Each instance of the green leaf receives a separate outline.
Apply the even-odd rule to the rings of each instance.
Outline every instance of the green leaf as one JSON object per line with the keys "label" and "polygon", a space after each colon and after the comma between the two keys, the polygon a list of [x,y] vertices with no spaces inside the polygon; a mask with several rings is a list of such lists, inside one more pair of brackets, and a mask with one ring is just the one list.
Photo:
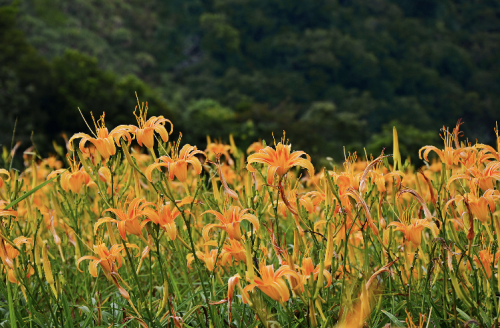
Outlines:
{"label": "green leaf", "polygon": [[[37,191],[53,181],[57,178],[60,174],[52,178],[53,179],[48,180],[29,191],[12,202],[3,209],[6,209],[10,208],[13,206],[17,204]],[[61,174],[67,171],[67,168],[65,171],[61,172]]]}
{"label": "green leaf", "polygon": [[462,316],[462,318],[466,321],[472,320],[471,317],[459,308],[457,307],[456,309],[458,313]]}
{"label": "green leaf", "polygon": [[70,310],[70,306],[67,299],[66,295],[63,293],[61,298],[64,312],[66,317],[65,319],[66,321],[65,326],[72,327],[74,327],[74,325],[71,314]]}
{"label": "green leaf", "polygon": [[405,327],[395,316],[388,312],[387,311],[381,310],[381,312],[382,312],[398,327]]}

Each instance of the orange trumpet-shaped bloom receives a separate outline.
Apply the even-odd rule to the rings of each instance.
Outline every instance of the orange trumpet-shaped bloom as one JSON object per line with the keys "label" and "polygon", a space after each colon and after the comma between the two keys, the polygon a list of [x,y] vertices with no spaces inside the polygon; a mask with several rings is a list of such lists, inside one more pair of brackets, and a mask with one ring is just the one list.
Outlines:
{"label": "orange trumpet-shaped bloom", "polygon": [[446,204],[445,209],[453,202],[457,203],[464,202],[468,203],[469,208],[472,213],[477,219],[483,223],[488,223],[490,219],[490,213],[493,213],[495,210],[495,200],[500,199],[500,194],[498,190],[489,189],[484,192],[483,196],[477,197],[474,192],[468,193],[463,195],[459,195],[453,198]]}
{"label": "orange trumpet-shaped bloom", "polygon": [[419,156],[421,160],[423,151],[423,158],[428,162],[428,154],[433,150],[439,157],[441,162],[445,164],[447,169],[451,169],[453,165],[457,165],[462,157],[462,151],[463,152],[461,148],[454,149],[453,146],[454,134],[450,133],[443,127],[443,134],[445,135],[441,135],[444,142],[444,148],[445,149],[441,150],[434,146],[426,146],[422,147],[419,151]]}
{"label": "orange trumpet-shaped bloom", "polygon": [[131,137],[128,131],[123,127],[118,127],[109,132],[104,123],[104,118],[105,114],[104,113],[97,122],[93,121],[96,127],[96,134],[94,138],[84,133],[78,133],[72,136],[68,142],[68,146],[69,150],[74,151],[72,141],[77,138],[81,138],[79,145],[80,150],[85,154],[89,153],[85,147],[85,143],[88,141],[94,145],[101,156],[105,160],[116,153],[116,145],[120,146],[119,141],[122,137],[128,140],[128,146],[131,142]]}
{"label": "orange trumpet-shaped bloom", "polygon": [[234,289],[239,283],[239,279],[241,279],[240,275],[238,274],[236,274],[228,279],[228,297],[220,301],[214,302],[210,302],[210,304],[214,305],[218,304],[222,304],[228,302],[231,304],[233,299],[234,293]]}
{"label": "orange trumpet-shaped bloom", "polygon": [[469,194],[469,196],[467,200],[469,204],[471,211],[476,217],[479,220],[483,223],[488,222],[490,218],[489,214],[495,212],[495,200],[500,197],[499,191],[490,189],[485,192],[482,197],[476,197],[473,193]]}
{"label": "orange trumpet-shaped bloom", "polygon": [[127,240],[126,232],[139,236],[142,234],[142,230],[149,221],[144,220],[141,224],[139,221],[140,217],[149,215],[150,213],[144,209],[147,207],[154,204],[150,202],[146,202],[145,199],[135,198],[130,203],[128,206],[128,210],[109,208],[103,212],[111,212],[116,215],[117,219],[106,217],[99,219],[96,223],[94,227],[94,234],[96,234],[98,228],[102,223],[108,222],[117,223],[119,232],[122,239]]}
{"label": "orange trumpet-shaped bloom", "polygon": [[457,174],[451,177],[448,181],[448,187],[456,180],[461,179],[470,180],[471,184],[479,186],[483,190],[494,189],[495,185],[493,184],[497,181],[500,181],[500,162],[494,161],[487,164],[485,168],[481,170],[476,167],[472,167],[467,170],[465,174]]}
{"label": "orange trumpet-shaped bloom", "polygon": [[[16,218],[17,220],[18,212],[18,211],[10,209],[7,209],[6,211],[5,207],[9,204],[9,202],[2,200],[0,200],[0,217],[2,216],[9,217],[7,216],[12,216]],[[19,209],[21,209],[20,207]]]}
{"label": "orange trumpet-shaped bloom", "polygon": [[256,153],[263,149],[264,149],[264,147],[262,142],[261,140],[256,142],[255,142],[250,145],[247,149],[247,154],[249,154],[253,152]]}
{"label": "orange trumpet-shaped bloom", "polygon": [[[122,263],[122,258],[120,253],[124,250],[124,246],[120,244],[115,244],[109,250],[105,244],[94,245],[94,251],[98,257],[94,256],[84,256],[78,259],[76,265],[78,270],[82,272],[79,267],[79,264],[84,260],[92,260],[89,264],[89,272],[92,276],[97,277],[97,268],[99,264],[107,277],[110,273],[117,273],[117,270],[121,267]],[[133,244],[127,244],[127,247],[131,247],[136,248],[140,250],[138,246]]]}
{"label": "orange trumpet-shaped bloom", "polygon": [[150,208],[146,208],[144,211],[148,219],[142,222],[145,223],[151,221],[156,224],[162,229],[166,232],[171,240],[175,240],[177,235],[177,228],[175,223],[175,219],[181,214],[179,210],[176,207],[172,208],[169,203],[166,204],[162,204],[156,209]]}
{"label": "orange trumpet-shaped bloom", "polygon": [[[218,249],[213,249],[209,251],[208,246],[206,246],[204,252],[200,251],[196,251],[196,256],[203,262],[204,262],[206,266],[209,271],[213,271],[217,262],[217,267],[225,265],[224,259],[219,252]],[[191,264],[194,260],[194,256],[191,252],[186,256],[188,268],[191,268]]]}
{"label": "orange trumpet-shaped bloom", "polygon": [[[9,181],[10,179],[10,173],[5,169],[0,169],[0,175],[1,174],[6,175],[7,176],[7,180],[5,181]],[[1,176],[1,175],[0,176],[0,187],[1,189],[4,183],[4,181]]]}
{"label": "orange trumpet-shaped bloom", "polygon": [[209,156],[212,156],[217,157],[217,155],[224,155],[227,161],[230,161],[231,159],[229,152],[231,150],[231,146],[229,145],[224,144],[221,142],[211,142],[208,138],[207,143],[207,147],[205,151],[207,152]]}
{"label": "orange trumpet-shaped bloom", "polygon": [[[320,264],[315,267],[310,257],[302,259],[302,267],[299,267],[299,269],[302,273],[301,278],[301,288],[303,292],[304,290],[304,285],[307,281],[307,280],[311,278],[311,274],[313,275],[314,279],[317,279],[319,274],[320,274]],[[326,279],[327,283],[328,284],[324,287],[326,288],[330,286],[332,282],[332,278],[330,272],[329,274],[328,270],[324,269],[322,273]]]}
{"label": "orange trumpet-shaped bloom", "polygon": [[493,261],[497,262],[499,257],[500,257],[500,252],[497,252],[495,256],[491,255],[489,251],[490,250],[482,250],[480,251],[479,252],[479,258],[476,256],[474,256],[474,260],[480,269],[484,268],[484,271],[488,278],[492,278],[492,274],[491,265]]}
{"label": "orange trumpet-shaped bloom", "polygon": [[[124,129],[134,135],[139,145],[142,147],[143,145],[147,148],[152,148],[154,145],[154,132],[158,133],[163,141],[164,142],[168,142],[169,136],[173,130],[173,125],[171,121],[167,119],[162,116],[153,116],[148,119],[147,118],[148,105],[146,101],[146,104],[142,103],[142,106],[136,106],[134,111],[134,115],[136,118],[139,126],[131,125],[122,125],[116,128]],[[166,131],[165,124],[167,121],[171,127],[170,131]],[[139,107],[139,115],[136,114],[137,107]]]}
{"label": "orange trumpet-shaped bloom", "polygon": [[[287,189],[283,188],[284,192],[283,196],[286,198],[287,202],[281,201],[275,201],[273,205],[269,205],[268,213],[272,216],[274,216],[274,208],[277,202],[278,212],[286,219],[287,215],[287,211],[289,211],[293,214],[297,214],[297,198],[300,205],[306,209],[309,214],[313,213],[315,211],[316,207],[312,198],[310,197],[317,197],[319,193],[315,191],[304,194],[299,196],[298,189],[298,183],[292,188]],[[287,207],[290,206],[290,209]]]}
{"label": "orange trumpet-shaped bloom", "polygon": [[214,210],[209,210],[202,213],[202,215],[207,213],[212,214],[220,221],[220,224],[207,224],[203,229],[202,235],[205,240],[209,240],[209,233],[212,228],[219,228],[227,232],[229,238],[239,240],[241,239],[241,234],[240,225],[243,220],[249,221],[253,226],[256,231],[259,227],[259,222],[256,216],[252,214],[247,213],[250,209],[242,209],[238,206],[230,206],[230,208],[225,210],[221,213]]}
{"label": "orange trumpet-shaped bloom", "polygon": [[[281,266],[275,273],[273,265],[265,265],[264,263],[260,263],[260,277],[254,277],[254,283],[249,284],[244,288],[244,292],[250,292],[256,287],[274,300],[281,302],[285,302],[289,300],[290,296],[289,290],[283,277],[286,276],[295,277],[299,282],[300,278],[297,272],[293,270],[287,265]],[[248,276],[246,280],[250,280]],[[244,302],[245,298],[243,298]]]}
{"label": "orange trumpet-shaped bloom", "polygon": [[[0,257],[4,265],[7,267],[13,268],[13,262],[15,258],[19,255],[19,251],[9,243],[5,243],[5,241],[0,237]],[[14,239],[13,242],[14,245],[19,248],[23,244],[28,244],[32,245],[32,239],[24,237],[25,236],[21,236]]]}
{"label": "orange trumpet-shaped bloom", "polygon": [[80,168],[80,164],[75,159],[71,159],[67,154],[67,158],[70,165],[70,170],[62,169],[56,170],[49,174],[46,179],[49,180],[55,176],[62,173],[61,178],[61,187],[66,191],[70,190],[74,193],[79,193],[83,185],[88,185],[91,180],[89,174],[85,171],[83,167]]}
{"label": "orange trumpet-shaped bloom", "polygon": [[154,164],[147,167],[145,174],[149,181],[152,181],[151,175],[153,170],[157,169],[160,167],[165,167],[168,169],[169,179],[173,180],[175,176],[181,182],[185,182],[187,179],[187,165],[191,163],[197,175],[201,174],[202,168],[201,163],[195,155],[197,154],[201,154],[205,155],[203,151],[197,150],[197,146],[192,146],[188,144],[184,145],[182,149],[178,152],[180,137],[179,140],[172,150],[172,156],[165,155],[157,159]]}
{"label": "orange trumpet-shaped bloom", "polygon": [[402,217],[401,222],[392,222],[387,226],[394,226],[396,231],[399,231],[403,233],[407,241],[418,247],[421,243],[421,233],[424,228],[432,229],[431,223],[426,219],[411,219],[410,217],[413,209],[412,205],[408,210],[406,210]]}
{"label": "orange trumpet-shaped bloom", "polygon": [[[9,243],[4,243],[4,240],[0,238],[0,257],[3,263],[7,270],[7,274],[8,278],[11,283],[17,283],[16,275],[16,271],[14,268],[14,260],[19,256],[19,251],[13,246]],[[13,244],[18,248],[23,244],[32,245],[33,243],[31,238],[27,238],[23,236],[19,236],[13,240]],[[29,278],[34,272],[33,266],[29,265],[27,269],[26,278]],[[21,266],[18,265],[18,269],[22,269]]]}
{"label": "orange trumpet-shaped bloom", "polygon": [[306,168],[312,177],[314,174],[314,168],[311,162],[305,158],[301,158],[301,156],[307,154],[302,151],[296,151],[291,154],[291,145],[285,145],[280,142],[275,146],[276,150],[269,146],[266,147],[258,152],[248,156],[247,163],[247,170],[250,172],[254,172],[257,170],[252,167],[251,163],[260,163],[269,165],[267,172],[267,183],[272,185],[273,184],[275,173],[280,177],[285,175],[291,167],[298,166]]}
{"label": "orange trumpet-shaped bloom", "polygon": [[246,259],[246,250],[243,244],[238,241],[233,239],[229,239],[229,245],[227,244],[226,243],[223,247],[222,255],[224,264],[225,263],[230,263],[232,258],[234,262],[245,261]]}

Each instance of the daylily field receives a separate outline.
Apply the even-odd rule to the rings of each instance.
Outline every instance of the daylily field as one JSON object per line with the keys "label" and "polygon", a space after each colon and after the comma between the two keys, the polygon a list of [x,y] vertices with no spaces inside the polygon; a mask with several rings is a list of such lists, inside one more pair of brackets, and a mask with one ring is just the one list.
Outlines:
{"label": "daylily field", "polygon": [[[444,139],[441,145],[422,145],[419,155],[425,165],[413,166],[399,152],[397,132],[394,128],[394,144],[376,154],[345,153],[345,162],[314,168],[307,153],[293,148],[293,140],[262,136],[267,142],[257,140],[247,149],[240,149],[230,135],[226,143],[209,139],[205,149],[168,138],[176,125],[165,117],[147,117],[147,104],[139,102],[134,113],[138,125],[105,126],[104,113],[100,118],[86,117],[90,131],[70,136],[65,145],[53,144],[57,155],[42,159],[33,150],[4,149],[0,180],[0,241],[1,271],[4,283],[0,283],[1,327],[419,327],[493,327],[500,321],[500,276],[498,269],[500,222],[499,202],[500,146],[470,142],[460,130],[461,124],[435,132]],[[12,169],[13,158],[24,158],[24,171]],[[497,129],[490,129],[500,143]]]}

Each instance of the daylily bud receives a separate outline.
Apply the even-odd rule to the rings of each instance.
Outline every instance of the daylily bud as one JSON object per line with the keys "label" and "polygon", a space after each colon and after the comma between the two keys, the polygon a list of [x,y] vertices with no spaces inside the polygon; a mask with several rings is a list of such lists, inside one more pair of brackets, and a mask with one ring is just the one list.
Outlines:
{"label": "daylily bud", "polygon": [[324,262],[326,266],[330,266],[333,255],[333,240],[334,226],[331,222],[328,225],[327,243],[325,255]]}
{"label": "daylily bud", "polygon": [[45,244],[47,242],[43,242],[41,246],[42,247],[43,267],[47,283],[51,286],[51,288],[56,298],[57,298],[57,292],[55,287],[55,283],[52,272],[50,262],[48,256],[48,252],[47,248]]}
{"label": "daylily bud", "polygon": [[319,267],[319,271],[318,278],[316,286],[316,289],[313,298],[315,299],[318,297],[320,288],[323,288],[324,275],[323,273],[325,269],[325,261],[323,256],[323,252],[321,250],[319,257],[321,259]]}
{"label": "daylily bud", "polygon": [[399,150],[399,146],[397,130],[395,126],[393,128],[393,157],[394,163],[393,170],[395,171],[397,166],[398,170],[402,168],[400,151]]}
{"label": "daylily bud", "polygon": [[217,183],[218,182],[216,181],[220,179],[212,178],[212,187],[214,195],[215,200],[220,204],[221,204],[221,200],[222,202],[220,195]]}
{"label": "daylily bud", "polygon": [[381,229],[385,229],[386,227],[386,222],[384,218],[382,218],[384,217],[380,218],[379,222],[379,226]]}
{"label": "daylily bud", "polygon": [[254,274],[253,261],[251,253],[251,240],[249,240],[245,243],[246,249],[246,261],[248,273],[248,277],[251,283],[253,284],[254,282]]}
{"label": "daylily bud", "polygon": [[300,242],[299,238],[299,234],[298,230],[294,230],[294,245],[292,258],[294,262],[296,262],[298,258],[299,254]]}

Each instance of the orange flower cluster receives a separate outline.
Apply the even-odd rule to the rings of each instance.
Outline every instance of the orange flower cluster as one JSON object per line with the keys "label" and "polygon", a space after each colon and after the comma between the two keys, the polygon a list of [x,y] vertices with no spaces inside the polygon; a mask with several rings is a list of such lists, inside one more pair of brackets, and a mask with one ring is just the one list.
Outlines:
{"label": "orange flower cluster", "polygon": [[[108,284],[127,301],[125,313],[143,326],[173,320],[174,326],[181,326],[207,305],[212,321],[217,312],[212,306],[228,303],[229,326],[234,314],[230,305],[235,302],[252,310],[263,327],[275,326],[281,313],[306,309],[301,320],[311,326],[364,327],[371,318],[381,324],[380,309],[384,295],[405,295],[404,303],[412,301],[413,294],[427,293],[438,302],[453,293],[464,313],[476,313],[478,304],[473,298],[477,288],[495,299],[494,289],[500,285],[498,270],[500,223],[499,201],[500,151],[489,145],[472,144],[461,136],[460,123],[451,132],[443,127],[444,149],[425,145],[420,151],[424,163],[418,171],[408,162],[402,166],[396,131],[393,154],[382,154],[359,160],[355,152],[344,158],[343,165],[316,170],[306,152],[294,150],[285,139],[271,145],[261,140],[250,145],[245,152],[238,149],[232,137],[229,144],[209,139],[205,152],[189,144],[181,145],[181,134],[176,142],[168,142],[174,125],[161,115],[147,118],[148,106],[139,104],[138,125],[121,125],[109,132],[104,123],[104,113],[96,123],[94,136],[79,132],[68,139],[67,169],[53,156],[43,161],[28,155],[22,174],[0,168],[0,258],[8,283],[20,286],[25,298],[34,294],[32,290],[44,279],[57,301],[64,292],[62,286],[74,276],[84,277],[85,288],[71,287],[82,302],[90,299],[89,290],[105,290]],[[191,301],[207,302],[193,307],[192,312],[177,309],[183,304],[184,295],[191,295]],[[418,311],[405,304],[407,322],[413,325],[412,316],[423,318]],[[80,270],[80,262],[90,260],[87,274]],[[449,278],[442,292],[432,286]],[[490,315],[497,311],[496,306],[486,309]],[[471,272],[476,272],[475,283],[471,282]]]}

